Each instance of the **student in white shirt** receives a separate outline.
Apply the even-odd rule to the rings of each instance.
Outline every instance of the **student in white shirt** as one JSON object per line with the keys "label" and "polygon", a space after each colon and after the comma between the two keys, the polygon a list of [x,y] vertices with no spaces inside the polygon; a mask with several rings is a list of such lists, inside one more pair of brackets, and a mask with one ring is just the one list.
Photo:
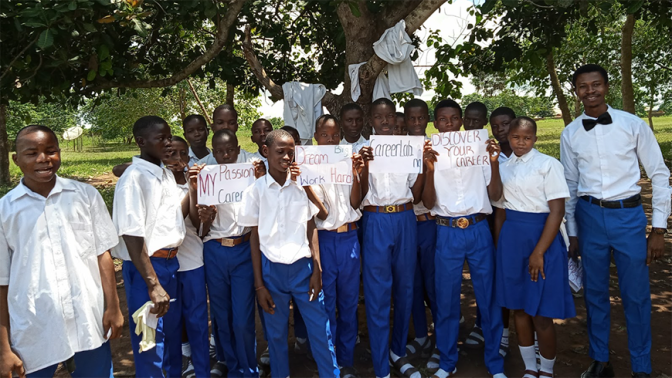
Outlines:
{"label": "student in white shirt", "polygon": [[[217,107],[213,112],[213,122],[211,126],[213,134],[220,130],[225,129],[231,130],[234,134],[237,133],[239,127],[238,120],[238,113],[232,105],[224,104]],[[236,162],[241,163],[251,162],[255,155],[243,149],[241,149]],[[214,165],[218,164],[211,151],[208,155],[198,161],[197,164]]]}
{"label": "student in white shirt", "polygon": [[497,378],[504,377],[503,357],[499,353],[499,345],[502,335],[501,309],[494,302],[494,246],[486,218],[492,212],[490,198],[501,198],[502,192],[498,159],[499,147],[494,140],[487,140],[487,149],[490,156],[490,166],[476,166],[435,170],[436,156],[441,153],[434,150],[428,140],[425,149],[425,159],[426,173],[422,199],[424,203],[437,217],[437,238],[435,264],[437,292],[437,315],[435,322],[437,344],[440,355],[440,367],[433,377],[444,378],[455,375],[458,356],[457,346],[460,317],[460,297],[462,274],[465,258],[468,263],[477,303],[481,312],[485,352],[485,364],[489,372]]}
{"label": "student in white shirt", "polygon": [[[353,185],[323,184],[304,187],[309,198],[319,209],[315,221],[318,233],[322,266],[322,276],[325,305],[327,311],[338,364],[342,370],[342,377],[356,377],[357,373],[354,367],[354,350],[358,331],[357,315],[360,281],[360,247],[357,231],[358,227],[356,222],[360,219],[361,189],[358,177],[361,173],[364,164],[360,155],[356,153],[353,156]],[[340,140],[340,129],[337,119],[330,115],[321,115],[316,122],[314,137],[318,145],[338,145]]]}
{"label": "student in white shirt", "polygon": [[[370,146],[362,147],[361,152],[366,163],[362,176],[363,214],[363,248],[366,256],[363,260],[363,277],[366,312],[373,364],[376,376],[382,378],[390,376],[390,363],[405,376],[412,378],[420,378],[420,372],[413,367],[405,356],[408,331],[413,298],[413,281],[417,258],[416,219],[413,209],[413,203],[419,201],[422,189],[422,175],[401,173],[369,173],[368,162],[373,159],[373,152]],[[376,135],[392,135],[396,119],[396,110],[393,102],[384,97],[373,102],[370,109],[371,122]],[[389,342],[391,296],[394,296],[394,323],[391,346]]]}
{"label": "student in white shirt", "polygon": [[393,130],[393,135],[408,135],[408,131],[406,125],[404,112],[396,112],[397,119],[396,120],[395,126]]}
{"label": "student in white shirt", "polygon": [[488,123],[488,110],[485,104],[481,102],[472,102],[467,105],[464,112],[463,123],[465,130],[472,130],[483,129]]}
{"label": "student in white shirt", "polygon": [[290,299],[300,310],[306,324],[312,353],[317,364],[320,377],[339,377],[340,373],[335,357],[328,317],[324,304],[324,294],[322,290],[319,248],[314,218],[318,211],[308,198],[303,188],[295,181],[300,171],[293,161],[295,144],[292,136],[284,130],[275,130],[267,136],[264,152],[268,158],[268,174],[258,180],[244,192],[238,226],[252,227],[251,242],[252,265],[254,272],[254,285],[258,301],[265,312],[264,319],[273,375],[279,377],[290,377],[287,340],[288,334],[289,304]]}
{"label": "student in white shirt", "polygon": [[343,137],[339,144],[343,145],[347,144],[353,146],[353,152],[359,152],[359,148],[364,145],[367,141],[362,134],[364,123],[364,112],[358,103],[348,103],[341,108],[339,116],[339,122],[343,135]]}
{"label": "student in white shirt", "polygon": [[[584,270],[584,293],[588,314],[589,354],[594,361],[582,377],[606,377],[615,375],[609,360],[610,306],[609,298],[610,264],[612,253],[617,267],[627,326],[633,376],[648,377],[651,372],[651,327],[650,322],[651,306],[648,264],[663,256],[664,238],[671,206],[670,171],[666,166],[659,146],[651,129],[639,117],[610,107],[604,102],[609,88],[607,72],[599,65],[589,64],[577,69],[572,78],[577,96],[582,102],[585,112],[566,127],[561,136],[561,157],[570,194],[566,209],[567,229],[570,241],[570,256],[580,251]],[[647,220],[641,204],[640,188],[637,184],[641,177],[640,162],[652,182],[652,230],[646,235]]]}
{"label": "student in white shirt", "polygon": [[188,153],[189,159],[188,166],[192,166],[198,162],[201,159],[207,156],[210,152],[206,145],[209,133],[206,120],[202,115],[193,114],[186,117],[182,122],[184,139],[188,142]]}
{"label": "student in white shirt", "polygon": [[145,116],[135,122],[133,132],[136,143],[140,148],[140,157],[134,157],[131,165],[117,182],[113,206],[113,221],[121,238],[120,242],[112,251],[113,256],[124,260],[123,271],[129,316],[149,301],[155,306],[151,311],[159,317],[156,333],[157,347],[139,354],[140,336],[135,334],[136,325],[131,317],[129,321],[131,338],[135,361],[136,376],[161,377],[165,369],[172,377],[181,375],[181,348],[180,306],[171,306],[171,297],[179,301],[177,275],[179,265],[176,255],[186,233],[184,218],[188,213],[189,198],[177,186],[174,176],[168,169],[160,167],[161,161],[170,150],[172,136],[169,125],[158,116]]}
{"label": "student in white shirt", "polygon": [[[179,267],[177,274],[179,299],[174,305],[179,304],[182,317],[182,329],[184,330],[182,342],[182,356],[189,360],[182,374],[184,376],[194,374],[198,377],[210,375],[210,369],[208,333],[208,306],[203,255],[203,243],[190,219],[188,217],[185,221],[186,234],[184,240],[180,246],[177,256]],[[173,136],[171,143],[171,153],[163,160],[166,167],[173,173],[177,185],[185,196],[189,193],[185,169],[190,163],[189,147],[186,141],[178,136]]]}
{"label": "student in white shirt", "polygon": [[[216,206],[197,206],[196,190],[192,190],[190,217],[196,227],[202,230],[204,246],[205,277],[209,288],[210,308],[213,320],[217,322],[217,347],[222,349],[224,359],[217,362],[226,365],[229,376],[255,377],[259,375],[256,356],[255,318],[254,303],[254,280],[250,249],[250,228],[241,226],[237,223],[241,204],[236,202],[220,204]],[[240,149],[236,135],[228,129],[223,129],[216,132],[212,138],[213,154],[218,164],[236,164]],[[257,160],[255,164],[257,178],[266,173],[264,164]],[[190,176],[194,178],[191,182],[194,186],[202,165],[190,168]]]}
{"label": "student in white shirt", "polygon": [[[495,294],[498,306],[515,310],[516,333],[520,351],[525,365],[524,378],[552,377],[556,354],[556,335],[553,319],[566,319],[576,316],[572,294],[569,286],[567,248],[559,231],[564,217],[565,199],[570,196],[561,163],[555,159],[539,152],[535,148],[537,124],[529,117],[518,117],[511,122],[508,137],[513,154],[500,168],[503,187],[506,216],[497,245]],[[535,329],[538,336],[540,367],[538,370],[535,346]]]}
{"label": "student in white shirt", "polygon": [[252,124],[251,131],[251,138],[252,142],[258,146],[258,150],[251,154],[251,158],[257,159],[262,161],[266,161],[266,157],[262,153],[263,146],[265,142],[267,136],[273,129],[273,127],[269,120],[262,118],[257,120]]}
{"label": "student in white shirt", "polygon": [[17,134],[13,159],[24,175],[20,183],[0,200],[0,358],[3,362],[0,372],[3,376],[53,377],[59,363],[73,358],[77,368],[72,377],[112,377],[113,370],[110,346],[107,339],[120,337],[123,321],[117,295],[114,268],[109,250],[119,242],[103,199],[95,188],[89,185],[56,176],[61,163],[58,139],[52,130],[45,126],[31,125],[20,130]]}
{"label": "student in white shirt", "polygon": [[[436,227],[435,218],[421,201],[414,205],[414,211],[417,221],[417,262],[414,277],[414,282],[412,316],[415,335],[415,339],[405,347],[408,358],[420,357],[424,360],[432,355],[432,343],[428,336],[428,328],[425,305],[425,298],[427,297],[433,319],[435,318],[436,310],[434,261],[436,238]],[[417,135],[424,136],[427,141],[426,130],[429,119],[427,103],[420,99],[411,99],[404,106],[405,124],[409,135]]]}

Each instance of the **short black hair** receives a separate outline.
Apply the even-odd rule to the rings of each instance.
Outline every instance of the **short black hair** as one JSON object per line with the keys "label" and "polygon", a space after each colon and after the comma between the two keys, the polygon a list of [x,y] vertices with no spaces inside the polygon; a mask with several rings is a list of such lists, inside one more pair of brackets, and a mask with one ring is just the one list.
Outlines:
{"label": "short black hair", "polygon": [[46,133],[51,134],[54,138],[58,145],[59,141],[54,131],[50,128],[46,126],[42,125],[29,125],[20,129],[17,133],[15,139],[15,146],[17,145],[20,138],[25,135],[40,131]]}
{"label": "short black hair", "polygon": [[267,135],[265,142],[265,145],[270,148],[276,141],[276,139],[288,138],[294,141],[294,139],[292,135],[287,131],[282,128],[273,131]]}
{"label": "short black hair", "polygon": [[188,148],[189,146],[189,145],[186,140],[179,136],[175,135],[173,135],[171,139],[171,142],[177,142],[184,143]]}
{"label": "short black hair", "polygon": [[183,123],[182,121],[183,128],[186,128],[186,125],[195,119],[207,126],[207,122],[204,116],[197,114],[191,114],[184,118]]}
{"label": "short black hair", "polygon": [[330,114],[323,114],[316,120],[315,129],[316,130],[322,127],[327,121],[332,120],[338,125],[338,121],[337,118]]}
{"label": "short black hair", "polygon": [[459,104],[455,101],[451,99],[446,99],[441,101],[436,105],[436,106],[434,110],[434,117],[436,120],[438,110],[442,108],[455,108],[459,110],[459,114],[461,118],[462,116],[462,109]]}
{"label": "short black hair", "polygon": [[355,103],[348,103],[343,106],[340,111],[339,116],[340,117],[342,118],[344,113],[351,110],[358,110],[363,113],[363,110],[359,104]]}
{"label": "short black hair", "polygon": [[392,107],[396,112],[396,107],[394,103],[389,99],[382,97],[372,102],[370,109],[371,112],[375,106],[377,106],[386,105]]}
{"label": "short black hair", "polygon": [[480,115],[481,113],[486,120],[488,118],[488,114],[487,106],[481,102],[475,101],[477,102],[472,102],[468,104],[465,110],[465,112],[471,110],[477,111]]}
{"label": "short black hair", "polygon": [[214,133],[214,134],[212,138],[212,144],[214,145],[215,141],[219,141],[221,139],[231,139],[237,146],[238,144],[238,140],[236,134],[232,131],[228,129],[221,129]]}
{"label": "short black hair", "polygon": [[290,135],[293,133],[295,133],[300,136],[300,135],[297,129],[291,126],[285,125],[279,129],[290,133]]}
{"label": "short black hair", "polygon": [[428,113],[429,109],[428,106],[426,102],[422,100],[417,98],[414,98],[405,103],[404,107],[405,111],[406,109],[417,108],[421,108],[427,111]]}
{"label": "short black hair", "polygon": [[513,119],[517,118],[516,117],[514,110],[508,107],[500,107],[498,108],[497,108],[491,113],[490,118],[491,119],[495,117],[504,115],[508,116]]}
{"label": "short black hair", "polygon": [[396,112],[396,114],[398,117],[402,117],[403,118],[405,116],[403,112]]}
{"label": "short black hair", "polygon": [[256,120],[252,123],[252,126],[259,122],[263,122],[268,123],[273,129],[273,127],[272,123],[268,120],[264,118],[260,118]]}
{"label": "short black hair", "polygon": [[531,118],[525,116],[521,116],[519,117],[514,119],[510,124],[510,132],[515,129],[523,127],[531,127],[534,131],[535,136],[537,132],[537,125],[535,121]]}
{"label": "short black hair", "polygon": [[236,116],[237,117],[238,117],[238,113],[235,108],[231,105],[227,104],[223,104],[215,108],[213,112],[213,121],[215,117],[215,116],[218,111],[224,110],[233,112]]}
{"label": "short black hair", "polygon": [[133,136],[136,137],[141,136],[139,137],[144,137],[149,128],[153,127],[155,125],[161,124],[168,125],[166,121],[162,118],[157,116],[150,115],[148,116],[144,116],[136,121],[133,127]]}
{"label": "short black hair", "polygon": [[608,86],[609,81],[607,72],[602,66],[595,64],[585,64],[587,65],[580,66],[574,73],[572,77],[572,83],[575,88],[576,86],[576,82],[579,75],[587,73],[595,72],[599,72]]}

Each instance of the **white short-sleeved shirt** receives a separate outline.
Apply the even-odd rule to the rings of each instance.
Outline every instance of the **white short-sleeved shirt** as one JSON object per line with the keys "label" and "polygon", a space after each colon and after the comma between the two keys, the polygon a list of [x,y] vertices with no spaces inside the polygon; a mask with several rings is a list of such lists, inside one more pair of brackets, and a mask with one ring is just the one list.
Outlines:
{"label": "white short-sleeved shirt", "polygon": [[491,177],[491,166],[470,166],[472,167],[454,168],[443,170],[436,170],[434,173],[434,179],[436,195],[436,202],[431,211],[431,214],[446,217],[456,217],[470,215],[479,213],[488,214],[492,213],[492,208],[489,197],[487,187],[490,183]]}
{"label": "white short-sleeved shirt", "polygon": [[[399,205],[414,201],[413,193],[411,189],[417,180],[418,174],[396,173],[369,173],[369,189],[362,201],[361,207],[370,206],[376,206]],[[369,146],[369,141],[365,140],[361,147],[365,146]]]}
{"label": "white short-sleeved shirt", "polygon": [[129,261],[130,257],[122,235],[143,237],[150,257],[159,249],[177,247],[181,245],[186,233],[185,223],[181,207],[181,202],[184,197],[183,191],[177,185],[172,172],[165,168],[162,168],[143,159],[134,157],[132,163],[116,184],[113,208],[113,220],[119,236],[119,244],[112,251],[113,256]]}
{"label": "white short-sleeved shirt", "polygon": [[[179,263],[179,271],[181,272],[193,270],[202,267],[204,264],[203,251],[203,242],[199,236],[189,217],[184,219],[186,232],[185,237],[179,248],[177,256]],[[188,184],[178,185],[184,195],[189,193]]]}
{"label": "white short-sleeved shirt", "polygon": [[319,212],[318,208],[309,200],[303,188],[288,177],[282,186],[268,173],[244,191],[240,215],[238,225],[249,227],[258,226],[259,239],[261,251],[272,263],[291,264],[303,258],[308,258],[312,256],[307,237],[307,222]]}
{"label": "white short-sleeved shirt", "polygon": [[[247,163],[252,161],[253,154],[241,148],[236,163]],[[207,156],[197,162],[199,164],[214,165],[218,165],[218,164],[211,151]]]}
{"label": "white short-sleeved shirt", "polygon": [[[188,152],[189,158],[189,165],[190,167],[199,162],[200,159],[197,157],[190,147]],[[206,147],[207,151],[208,149],[209,154],[208,156],[211,156],[211,150]],[[205,158],[204,159],[208,157],[203,157]]]}
{"label": "white short-sleeved shirt", "polygon": [[204,238],[204,242],[215,239],[227,238],[240,236],[250,232],[250,228],[241,226],[237,223],[242,206],[242,202],[237,202],[233,203],[224,203],[217,205],[217,213],[215,219],[211,225],[209,233]]}
{"label": "white short-sleeved shirt", "polygon": [[350,198],[352,189],[351,185],[324,184],[322,185],[313,185],[311,186],[317,197],[325,206],[328,212],[328,217],[324,220],[319,219],[319,217],[315,217],[316,227],[320,230],[333,230],[347,223],[355,222],[361,218],[361,213],[358,209],[354,209],[351,204]]}
{"label": "white short-sleeved shirt", "polygon": [[8,286],[7,306],[10,318],[11,345],[22,360],[27,373],[31,373],[66,360],[76,353],[100,347],[105,341],[103,330],[104,297],[97,257],[118,244],[117,234],[105,204],[97,190],[90,185],[67,179],[57,177],[55,186],[46,198],[28,189],[22,182],[0,200],[0,286]]}
{"label": "white short-sleeved shirt", "polygon": [[550,212],[548,201],[563,198],[569,198],[569,191],[564,176],[564,169],[559,161],[532,148],[532,150],[519,158],[515,154],[501,166],[500,171],[503,186],[504,198],[504,208],[512,210],[533,213],[546,213]]}

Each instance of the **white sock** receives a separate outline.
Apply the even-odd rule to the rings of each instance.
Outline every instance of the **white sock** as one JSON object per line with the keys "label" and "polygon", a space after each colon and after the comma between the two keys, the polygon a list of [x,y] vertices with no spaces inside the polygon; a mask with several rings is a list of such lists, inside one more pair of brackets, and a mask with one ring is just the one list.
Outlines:
{"label": "white sock", "polygon": [[296,341],[300,343],[301,344],[303,344],[307,342],[307,339],[306,338],[302,338],[296,337]]}
{"label": "white sock", "polygon": [[554,365],[556,358],[554,358],[551,360],[547,359],[542,356],[540,356],[541,369],[540,370],[547,373],[553,374]]}
{"label": "white sock", "polygon": [[[426,341],[428,337],[426,335],[425,337],[419,338],[415,338],[414,341],[416,341],[419,345],[424,346]],[[416,353],[415,347],[411,344],[408,344],[407,347],[412,354]]]}
{"label": "white sock", "polygon": [[[439,364],[435,362],[431,361],[428,361],[426,365],[427,369],[435,369],[439,368]],[[440,356],[437,349],[435,349],[436,355],[434,352],[431,357],[435,358],[438,360],[440,360]]]}
{"label": "white sock", "polygon": [[213,334],[211,334],[210,337],[210,345],[214,347],[216,346],[215,339]]}
{"label": "white sock", "polygon": [[188,342],[184,343],[183,342],[181,346],[182,348],[182,354],[183,356],[188,358],[191,357],[191,350],[190,343]]}
{"label": "white sock", "polygon": [[493,378],[507,378],[507,376],[503,373],[500,373],[493,375]]}
{"label": "white sock", "polygon": [[509,328],[504,328],[503,331],[501,342],[502,345],[508,346],[509,344]]}
{"label": "white sock", "polygon": [[[470,334],[470,337],[472,333],[473,334],[475,338],[481,340],[481,342],[484,342],[484,340],[482,336],[474,331],[481,328],[475,325],[474,326]],[[467,338],[465,342],[465,344],[473,345],[477,345],[479,343],[476,341],[472,340],[472,338]]]}
{"label": "white sock", "polygon": [[393,352],[390,349],[390,357],[391,357],[393,362],[395,362],[401,357],[399,356],[398,356]]}
{"label": "white sock", "polygon": [[451,373],[449,373],[442,369],[440,369],[435,373],[433,374],[440,378],[447,378],[449,374],[452,375],[456,373],[457,371],[456,367]]}
{"label": "white sock", "polygon": [[[404,375],[405,371],[413,367],[412,365],[408,363],[404,365],[399,369],[402,375]],[[390,356],[393,362],[395,362],[401,358],[401,357],[396,355],[395,353],[390,350]],[[421,373],[417,372],[410,375],[410,378],[422,378]]]}
{"label": "white sock", "polygon": [[[534,346],[526,346],[528,347],[519,346],[520,353],[525,365],[525,370],[538,371],[536,363],[536,357],[535,350]],[[528,376],[530,375],[525,375]]]}

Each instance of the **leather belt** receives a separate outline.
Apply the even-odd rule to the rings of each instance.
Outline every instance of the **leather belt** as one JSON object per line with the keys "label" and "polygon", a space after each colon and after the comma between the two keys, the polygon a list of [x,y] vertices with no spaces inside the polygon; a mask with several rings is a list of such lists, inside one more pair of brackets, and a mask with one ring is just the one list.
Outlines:
{"label": "leather belt", "polygon": [[444,218],[446,217],[437,217],[436,222],[438,225],[456,228],[466,229],[466,228],[482,221],[488,217],[484,214],[477,214],[464,217]]}
{"label": "leather belt", "polygon": [[175,248],[166,248],[155,251],[153,255],[151,257],[155,258],[159,258],[170,259],[177,257],[178,247],[173,247]]}
{"label": "leather belt", "polygon": [[416,216],[418,222],[433,220],[437,219],[436,218],[436,216],[434,216],[429,213],[424,213],[426,214],[421,214]]}
{"label": "leather belt", "polygon": [[631,197],[621,200],[617,200],[607,201],[600,199],[595,198],[591,196],[581,196],[580,198],[583,200],[599,206],[603,208],[617,209],[624,208],[633,208],[638,206],[642,204],[641,196],[642,195],[638,194]]}
{"label": "leather belt", "polygon": [[223,246],[228,247],[233,247],[241,244],[250,240],[251,236],[251,232],[248,232],[248,233],[239,237],[230,238],[226,238],[212,239],[218,242]]}
{"label": "leather belt", "polygon": [[355,222],[350,222],[352,223],[347,223],[341,226],[336,229],[331,230],[327,230],[330,232],[341,233],[343,233],[358,229],[357,223]]}
{"label": "leather belt", "polygon": [[375,206],[366,206],[362,209],[367,212],[384,213],[394,213],[401,212],[414,209],[413,208],[412,202],[408,202],[408,203],[400,205]]}

